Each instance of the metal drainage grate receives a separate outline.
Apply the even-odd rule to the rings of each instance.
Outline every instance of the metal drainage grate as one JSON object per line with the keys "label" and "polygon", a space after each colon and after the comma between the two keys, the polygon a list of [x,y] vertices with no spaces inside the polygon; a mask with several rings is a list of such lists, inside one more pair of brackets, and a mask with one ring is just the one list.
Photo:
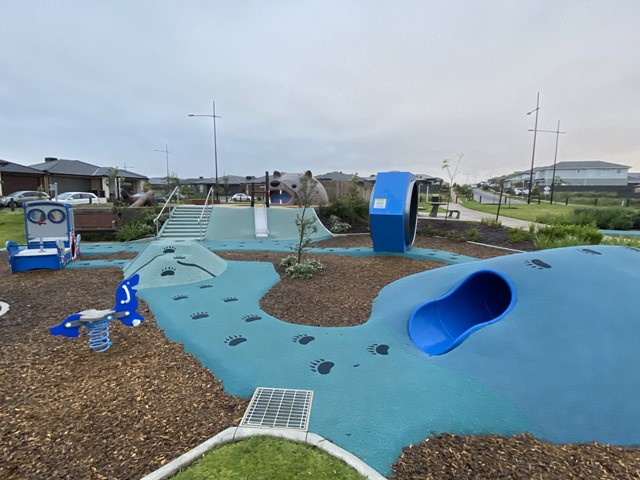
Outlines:
{"label": "metal drainage grate", "polygon": [[244,427],[269,427],[307,431],[313,396],[313,391],[307,390],[286,389],[258,387],[254,393],[240,425]]}

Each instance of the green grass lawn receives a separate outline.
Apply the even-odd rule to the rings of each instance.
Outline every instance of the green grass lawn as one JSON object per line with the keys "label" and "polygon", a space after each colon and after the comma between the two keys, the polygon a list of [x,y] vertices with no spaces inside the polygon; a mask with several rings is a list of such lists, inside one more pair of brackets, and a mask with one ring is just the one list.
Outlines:
{"label": "green grass lawn", "polygon": [[22,244],[26,242],[26,238],[24,220],[24,214],[22,208],[12,212],[7,208],[3,209],[0,209],[0,248],[4,248],[7,240]]}
{"label": "green grass lawn", "polygon": [[[524,204],[501,205],[500,210],[500,215],[503,216],[527,221],[531,222],[535,222],[546,215],[561,215],[573,212],[575,206],[566,206],[562,204],[553,204],[532,202],[531,204],[523,203]],[[487,213],[496,214],[498,205],[482,204],[476,201],[465,200],[463,205],[470,209]]]}
{"label": "green grass lawn", "polygon": [[226,480],[268,480],[273,479],[284,480],[305,478],[306,479],[320,479],[337,478],[345,480],[363,480],[362,476],[342,461],[317,448],[305,444],[293,442],[284,439],[266,436],[255,436],[239,442],[223,445],[213,449],[200,460],[185,470],[172,477],[172,480],[203,480],[207,479]]}

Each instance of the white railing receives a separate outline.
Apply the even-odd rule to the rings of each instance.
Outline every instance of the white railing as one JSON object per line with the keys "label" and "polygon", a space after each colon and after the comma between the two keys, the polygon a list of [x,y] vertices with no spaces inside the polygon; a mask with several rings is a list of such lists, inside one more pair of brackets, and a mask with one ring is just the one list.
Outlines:
{"label": "white railing", "polygon": [[159,236],[159,220],[167,207],[169,206],[171,199],[175,196],[179,203],[179,196],[177,195],[179,192],[179,188],[177,185],[166,200],[159,214],[154,218],[153,222],[156,228],[156,240]]}
{"label": "white railing", "polygon": [[198,220],[200,237],[200,241],[204,240],[203,239],[203,232],[202,228],[203,218],[207,208],[210,199],[213,205],[213,195],[214,189],[212,188],[214,187],[210,188],[208,193],[205,199],[202,211],[200,216]]}

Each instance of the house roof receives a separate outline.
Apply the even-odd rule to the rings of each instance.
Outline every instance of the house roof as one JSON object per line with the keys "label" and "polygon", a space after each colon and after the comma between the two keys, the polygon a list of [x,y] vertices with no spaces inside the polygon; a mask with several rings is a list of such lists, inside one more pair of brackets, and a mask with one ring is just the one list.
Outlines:
{"label": "house roof", "polygon": [[71,175],[86,176],[93,176],[100,168],[100,167],[78,160],[71,160],[47,158],[45,162],[31,165],[32,168],[51,174]]}
{"label": "house roof", "polygon": [[[629,166],[625,165],[595,160],[597,161],[562,161],[556,163],[556,169],[591,169],[630,168]],[[534,170],[544,169],[548,169],[553,168],[553,164],[549,166],[539,167],[534,168]]]}
{"label": "house roof", "polygon": [[0,172],[5,173],[17,173],[22,174],[43,175],[43,172],[33,168],[21,165],[5,160],[0,159]]}
{"label": "house roof", "polygon": [[[126,178],[146,180],[149,177],[123,169],[115,167],[117,171],[117,176]],[[93,175],[101,177],[106,177],[110,175],[112,167],[99,167]]]}
{"label": "house roof", "polygon": [[[57,175],[88,176],[105,177],[109,176],[112,167],[101,167],[77,160],[72,160],[52,158],[47,157],[43,163],[35,164],[29,167],[39,170],[46,173]],[[137,179],[145,179],[148,177],[138,174],[122,169],[116,167],[118,176]]]}
{"label": "house roof", "polygon": [[340,171],[335,171],[324,174],[314,177],[319,180],[343,181],[350,181],[354,176],[360,181],[364,181],[365,179],[354,174],[346,174]]}

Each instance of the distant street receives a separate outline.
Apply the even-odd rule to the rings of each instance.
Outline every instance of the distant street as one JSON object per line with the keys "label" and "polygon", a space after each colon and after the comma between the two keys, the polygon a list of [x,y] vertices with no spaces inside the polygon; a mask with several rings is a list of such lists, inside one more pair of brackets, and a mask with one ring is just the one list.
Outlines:
{"label": "distant street", "polygon": [[[500,199],[499,194],[494,194],[493,192],[487,191],[478,188],[473,190],[473,196],[474,200],[480,202],[484,204],[498,204]],[[521,199],[516,199],[513,197],[507,201],[513,204],[520,204],[525,202]],[[503,196],[503,203],[505,201]]]}

